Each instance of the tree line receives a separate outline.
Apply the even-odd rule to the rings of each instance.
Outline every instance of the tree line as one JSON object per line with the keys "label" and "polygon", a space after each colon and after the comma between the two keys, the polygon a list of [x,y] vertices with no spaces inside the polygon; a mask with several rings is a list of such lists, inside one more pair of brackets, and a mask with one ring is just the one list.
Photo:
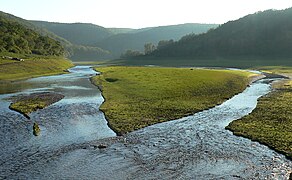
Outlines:
{"label": "tree line", "polygon": [[151,53],[146,53],[150,56],[163,57],[180,57],[203,58],[216,58],[220,57],[225,58],[242,58],[255,57],[268,58],[282,57],[287,58],[292,57],[292,8],[280,11],[274,10],[269,10],[252,14],[235,21],[231,21],[207,32],[199,35],[195,34],[190,34],[183,37],[178,41],[168,44],[163,48],[158,48]]}
{"label": "tree line", "polygon": [[21,54],[27,54],[50,55],[54,55],[58,56],[64,54],[64,49],[60,43],[60,42],[54,40],[46,36],[42,36],[32,30],[27,28],[20,24],[16,22],[12,21],[0,16],[0,52],[9,52]]}
{"label": "tree line", "polygon": [[162,49],[174,43],[174,40],[172,39],[170,40],[162,40],[158,42],[157,46],[152,43],[145,43],[144,46],[144,52],[143,52],[136,50],[128,50],[120,56],[122,57],[120,58],[129,58],[152,54],[154,51]]}

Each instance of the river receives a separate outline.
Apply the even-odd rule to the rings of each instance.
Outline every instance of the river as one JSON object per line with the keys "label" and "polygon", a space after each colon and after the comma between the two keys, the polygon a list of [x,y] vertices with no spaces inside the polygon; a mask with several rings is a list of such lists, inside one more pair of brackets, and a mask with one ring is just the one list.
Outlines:
{"label": "river", "polygon": [[[103,101],[100,91],[90,83],[89,78],[97,73],[89,67],[85,66],[78,66],[70,69],[71,74],[36,78],[24,81],[13,83],[2,89],[0,97],[0,129],[1,137],[0,178],[17,179],[266,179],[287,179],[292,168],[292,162],[265,146],[247,139],[235,136],[224,128],[232,121],[250,113],[256,106],[258,98],[268,93],[270,89],[270,80],[260,80],[250,85],[246,90],[220,105],[184,118],[154,125],[145,128],[128,134],[123,137],[115,137],[115,133],[107,127],[107,123],[102,112],[98,108]],[[64,94],[66,98],[46,108],[32,113],[30,120],[8,108],[10,102],[7,98],[14,95],[34,92],[55,92]],[[41,135],[37,137],[33,136],[31,129],[33,122],[37,122],[41,129]],[[101,144],[105,144],[108,148],[100,149],[96,147]]]}

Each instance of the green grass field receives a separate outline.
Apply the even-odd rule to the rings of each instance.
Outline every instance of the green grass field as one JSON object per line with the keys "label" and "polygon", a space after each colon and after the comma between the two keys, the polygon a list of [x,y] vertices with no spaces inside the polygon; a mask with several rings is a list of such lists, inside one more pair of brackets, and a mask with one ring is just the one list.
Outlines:
{"label": "green grass field", "polygon": [[43,56],[29,56],[13,54],[8,54],[9,56],[22,58],[25,60],[22,62],[14,60],[2,59],[2,56],[4,56],[4,54],[0,54],[0,81],[10,81],[24,79],[41,76],[59,74],[64,73],[64,69],[65,70],[73,66],[73,64],[68,60],[61,57],[47,56],[49,57]]}
{"label": "green grass field", "polygon": [[[236,135],[246,137],[252,140],[257,141],[266,145],[284,154],[289,158],[292,159],[292,80],[286,80],[281,82],[274,85],[274,91],[263,97],[259,99],[258,104],[256,108],[251,114],[233,122],[229,124],[226,128],[232,131]],[[271,72],[278,72],[291,74],[291,68],[275,68],[271,67],[265,69]]]}
{"label": "green grass field", "polygon": [[143,67],[99,67],[95,69],[103,73],[93,78],[92,81],[101,88],[106,102],[102,104],[101,109],[105,114],[111,128],[119,134],[125,133],[151,125],[157,123],[175,119],[209,108],[221,103],[236,94],[244,90],[248,82],[248,77],[252,74],[241,71],[215,70],[180,68],[165,68]]}

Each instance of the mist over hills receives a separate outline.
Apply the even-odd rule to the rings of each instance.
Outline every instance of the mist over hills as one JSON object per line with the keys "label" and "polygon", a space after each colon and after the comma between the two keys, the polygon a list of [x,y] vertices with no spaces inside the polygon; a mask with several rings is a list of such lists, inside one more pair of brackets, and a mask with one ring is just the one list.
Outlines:
{"label": "mist over hills", "polygon": [[139,51],[144,52],[144,44],[148,43],[152,43],[157,45],[160,40],[171,40],[169,39],[178,40],[183,36],[190,33],[194,34],[198,34],[206,32],[211,28],[219,26],[215,24],[204,24],[188,23],[190,24],[185,24],[165,26],[155,27],[129,31],[128,33],[117,34],[113,36],[108,37],[101,41],[96,43],[95,45],[104,49],[106,49],[112,52],[114,57],[118,57],[127,50],[135,50]]}
{"label": "mist over hills", "polygon": [[202,33],[207,31],[211,28],[219,26],[215,24],[186,24],[155,27],[150,27],[138,29],[124,28],[106,28],[97,25],[86,23],[63,23],[40,21],[31,21],[23,19],[7,13],[1,12],[0,16],[14,22],[18,23],[31,30],[45,37],[48,37],[60,42],[64,48],[64,55],[75,61],[91,61],[105,59],[114,59],[119,58],[121,54],[128,50],[135,50],[143,52],[144,50],[144,44],[149,43],[157,44],[161,40],[171,40],[169,39],[177,40],[186,34],[195,33]]}
{"label": "mist over hills", "polygon": [[[166,64],[171,61],[178,65],[183,64],[179,59],[185,59],[186,64],[203,65],[207,64],[214,65],[229,65],[229,62],[235,63],[247,64],[246,63],[258,65],[263,64],[274,65],[291,65],[292,51],[292,8],[284,10],[269,10],[248,15],[237,20],[228,22],[222,25],[210,24],[196,24],[194,23],[136,29],[126,28],[106,28],[97,25],[85,23],[60,23],[40,21],[29,21],[0,11],[0,17],[9,23],[16,23],[30,30],[43,37],[53,39],[60,42],[64,49],[63,54],[74,61],[91,61],[105,59],[116,59],[127,50],[140,51],[140,53],[136,53],[139,57],[129,58],[125,60],[129,64],[146,64],[153,63],[149,59],[153,60],[154,64]],[[152,51],[144,55],[144,44],[149,43],[155,45]],[[31,50],[27,50],[22,51],[22,47],[18,47],[18,52],[32,52]],[[7,50],[3,44],[0,48],[1,51]],[[2,28],[3,37],[8,33]],[[55,41],[48,40],[52,43]],[[158,44],[162,41],[164,43]]]}
{"label": "mist over hills", "polygon": [[[107,58],[116,59],[114,58],[119,58],[121,54],[128,50],[137,50],[143,52],[145,43],[150,43],[157,44],[161,40],[167,40],[172,39],[176,40],[187,34],[192,33],[201,33],[205,32],[211,28],[219,26],[215,24],[187,24],[175,25],[156,27],[151,27],[138,29],[124,28],[105,28],[97,25],[82,23],[59,23],[40,21],[29,21],[38,27],[46,29],[60,37],[61,37],[73,44],[79,45],[99,48],[100,54],[98,55],[87,57],[85,51],[81,57],[80,53],[79,53],[71,59],[75,60],[79,60],[79,61],[92,59],[93,60]],[[90,53],[87,53],[88,56]]]}
{"label": "mist over hills", "polygon": [[39,27],[44,28],[65,39],[69,41],[74,44],[81,45],[90,46],[99,41],[106,38],[111,36],[115,34],[114,33],[107,29],[101,26],[96,25],[87,23],[60,23],[41,21],[29,21],[33,24]]}

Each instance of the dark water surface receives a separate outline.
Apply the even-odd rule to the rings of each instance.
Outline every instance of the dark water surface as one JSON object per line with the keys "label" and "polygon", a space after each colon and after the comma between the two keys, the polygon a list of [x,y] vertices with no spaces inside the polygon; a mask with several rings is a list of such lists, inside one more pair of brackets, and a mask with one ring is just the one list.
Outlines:
{"label": "dark water surface", "polygon": [[[27,88],[20,89],[22,93],[44,91],[52,91],[64,94],[65,98],[59,102],[45,109],[32,113],[31,120],[27,120],[19,114],[8,109],[9,102],[2,99],[14,94],[4,94],[0,96],[1,153],[0,162],[1,173],[0,178],[19,179],[287,179],[292,167],[292,163],[283,156],[264,146],[244,138],[234,136],[224,128],[228,123],[249,113],[256,107],[257,99],[270,91],[269,80],[262,80],[254,83],[243,92],[235,96],[217,107],[186,117],[173,121],[154,125],[128,134],[124,137],[103,139],[104,138],[116,136],[107,126],[103,114],[97,109],[103,101],[98,90],[90,84],[88,77],[95,72],[86,67],[76,67],[71,70],[71,74],[56,76],[37,78],[27,81],[32,84],[33,89]],[[42,130],[40,137],[33,137],[31,130],[33,121],[39,122]],[[104,149],[95,148],[103,142],[109,146]]]}

